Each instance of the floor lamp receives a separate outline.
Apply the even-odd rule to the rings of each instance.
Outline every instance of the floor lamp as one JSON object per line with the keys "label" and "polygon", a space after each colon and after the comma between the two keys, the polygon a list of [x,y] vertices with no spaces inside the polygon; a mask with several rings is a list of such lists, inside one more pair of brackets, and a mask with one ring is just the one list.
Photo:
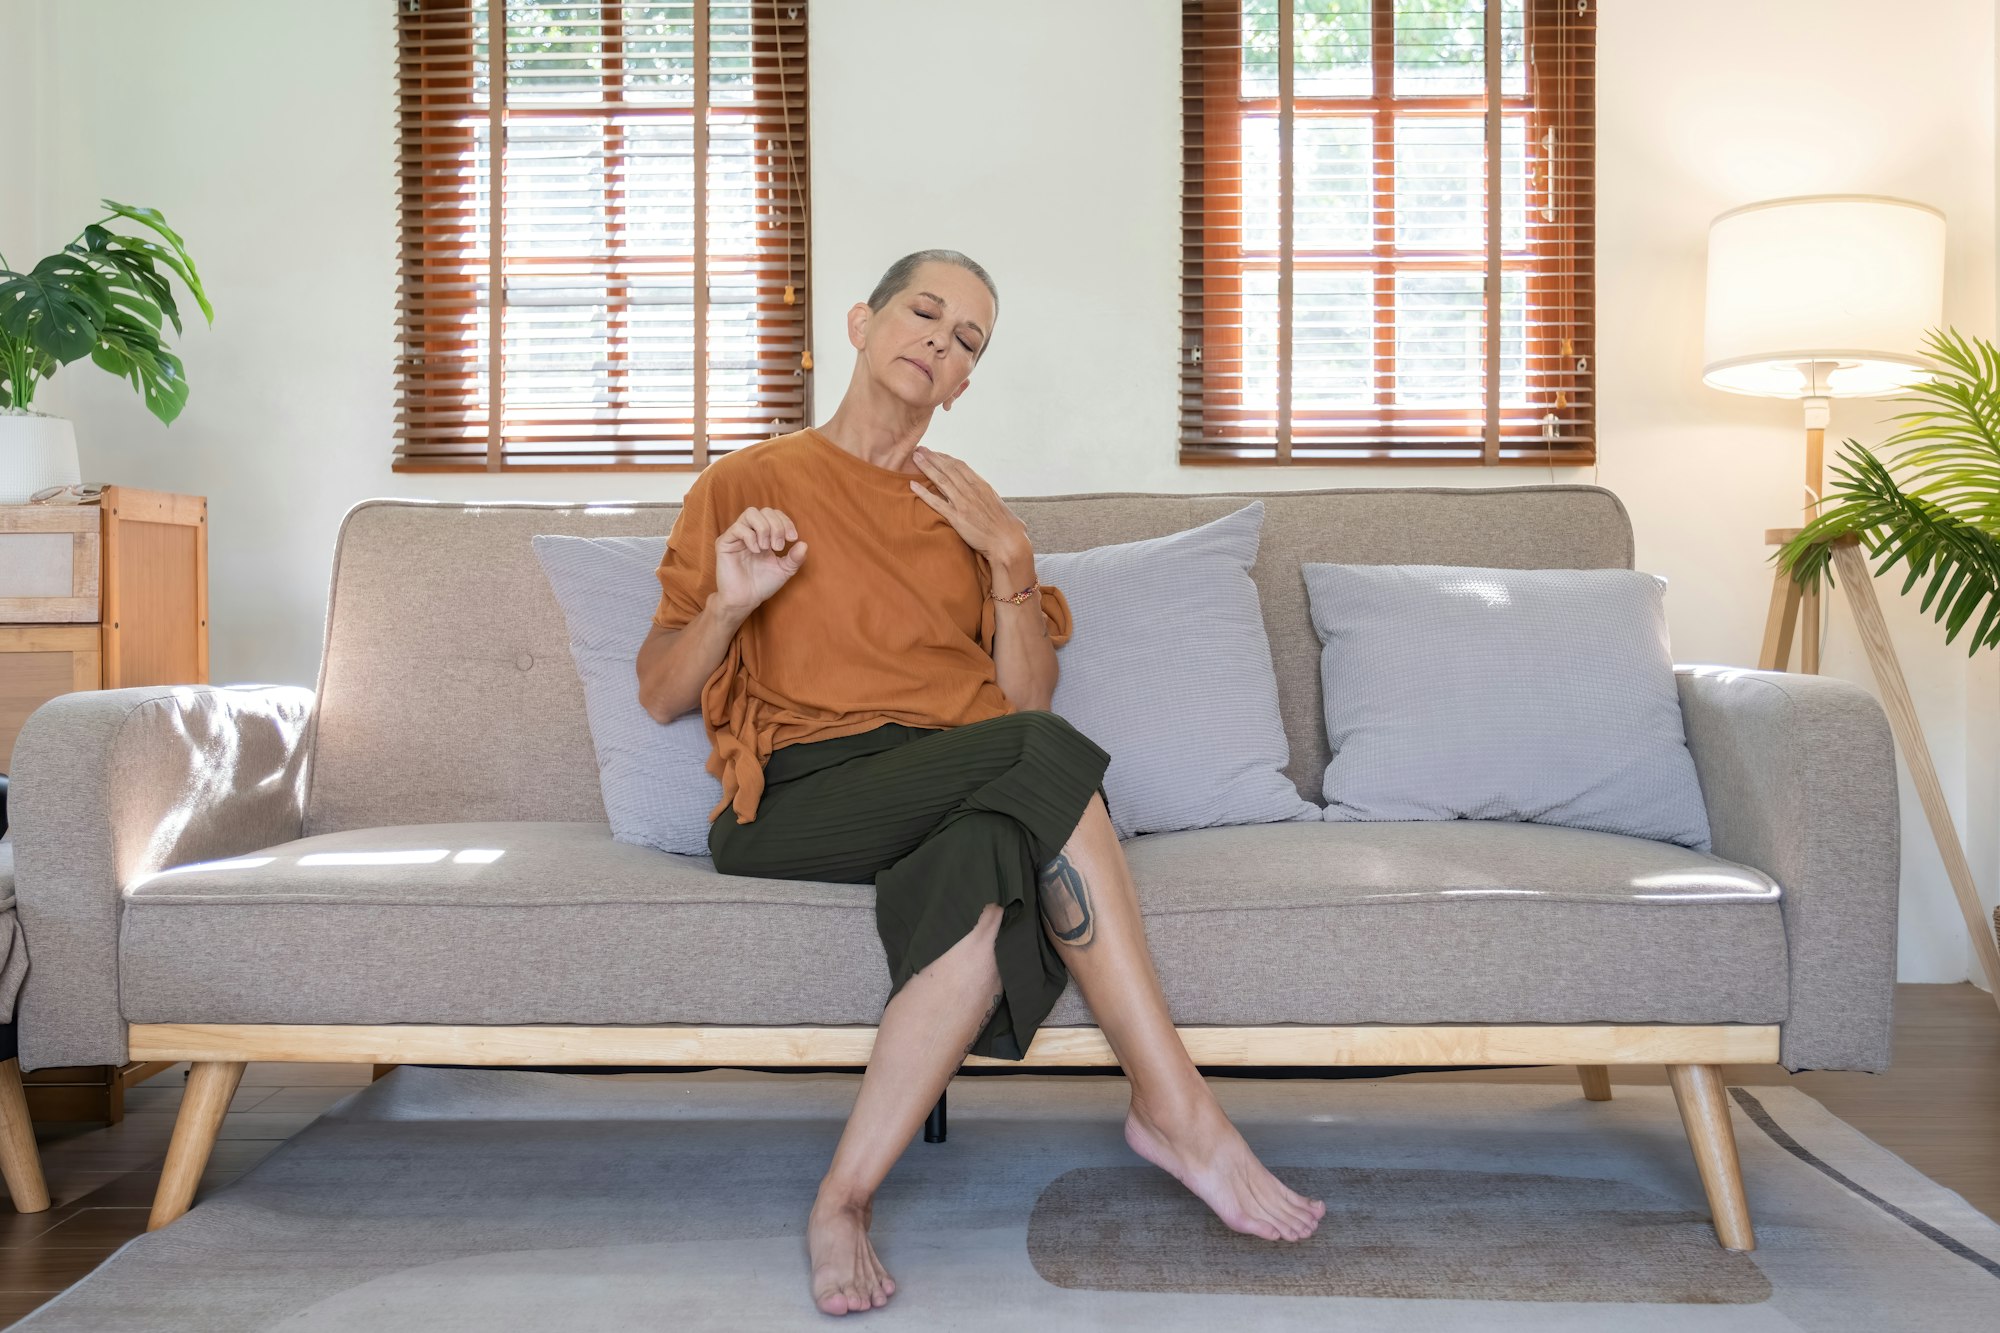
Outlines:
{"label": "floor lamp", "polygon": [[[1938,210],[1907,201],[1863,194],[1778,198],[1718,215],[1710,227],[1706,287],[1704,383],[1728,392],[1802,400],[1807,434],[1803,519],[1816,517],[1823,494],[1824,438],[1832,398],[1887,396],[1929,377],[1928,364],[1914,352],[1928,330],[1941,326],[1946,222]],[[1834,576],[1847,597],[1897,742],[1925,810],[1989,989],[2000,1004],[2000,953],[1987,921],[1859,543],[1850,537],[1833,545]],[[1796,623],[1802,672],[1819,671],[1821,610],[1818,590],[1804,591],[1780,569],[1775,574],[1759,668],[1787,670]],[[1801,531],[1795,527],[1766,530],[1766,544],[1782,545]]]}

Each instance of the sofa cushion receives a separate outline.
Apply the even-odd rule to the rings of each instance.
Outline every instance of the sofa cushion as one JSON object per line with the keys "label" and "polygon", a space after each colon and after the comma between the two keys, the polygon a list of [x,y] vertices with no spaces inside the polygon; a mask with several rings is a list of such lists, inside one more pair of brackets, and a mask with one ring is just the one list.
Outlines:
{"label": "sofa cushion", "polygon": [[[671,856],[613,841],[605,823],[506,823],[390,827],[311,837],[229,860],[177,868],[138,882],[125,893],[120,945],[123,1015],[132,1022],[389,1023],[876,1024],[890,980],[875,925],[872,887],[719,875],[705,858]],[[1549,826],[1464,821],[1408,824],[1281,823],[1142,835],[1124,843],[1172,1016],[1181,1024],[1532,1022],[1778,1022],[1786,1015],[1788,961],[1776,885],[1756,871],[1669,844]],[[1047,1021],[1054,1027],[1092,1022],[1073,984]]]}
{"label": "sofa cushion", "polygon": [[1251,570],[1256,561],[1264,506],[1256,501],[1230,515],[1169,536],[1037,557],[1038,575],[1063,589],[1073,613],[1074,633],[1058,655],[1059,673],[1051,707],[1113,756],[1104,780],[1109,815],[1120,839],[1143,833],[1321,818],[1320,807],[1304,799],[1283,772],[1289,758],[1269,646]]}
{"label": "sofa cushion", "polygon": [[658,570],[666,543],[662,537],[579,537],[547,533],[533,537],[533,547],[564,612],[571,653],[583,688],[590,735],[598,761],[605,812],[616,840],[677,854],[706,855],[710,813],[722,800],[721,782],[706,769],[713,746],[700,707],[662,726],[640,703],[635,659],[652,626],[650,609],[659,597]]}
{"label": "sofa cushion", "polygon": [[1670,841],[1707,852],[1711,831],[1685,734],[1667,632],[1662,579],[1631,570],[1523,570],[1427,565],[1396,566],[1305,563],[1302,568],[1315,628],[1325,645],[1322,666],[1328,735],[1333,753],[1323,781],[1327,820],[1525,820]]}

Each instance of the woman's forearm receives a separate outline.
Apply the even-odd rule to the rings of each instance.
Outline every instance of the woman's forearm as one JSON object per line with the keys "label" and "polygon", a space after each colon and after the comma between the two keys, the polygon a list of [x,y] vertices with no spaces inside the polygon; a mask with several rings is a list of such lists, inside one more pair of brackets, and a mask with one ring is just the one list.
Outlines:
{"label": "woman's forearm", "polygon": [[[1001,690],[1019,710],[1049,710],[1058,674],[1057,659],[1038,591],[1020,604],[995,602],[995,648],[996,680]],[[992,565],[994,591],[1012,592],[1036,581],[1032,555],[1021,561]]]}
{"label": "woman's forearm", "polygon": [[677,632],[655,628],[642,645],[637,658],[640,703],[657,722],[668,723],[699,707],[703,686],[722,661],[735,634],[748,614],[723,605],[717,595],[710,595],[703,610]]}

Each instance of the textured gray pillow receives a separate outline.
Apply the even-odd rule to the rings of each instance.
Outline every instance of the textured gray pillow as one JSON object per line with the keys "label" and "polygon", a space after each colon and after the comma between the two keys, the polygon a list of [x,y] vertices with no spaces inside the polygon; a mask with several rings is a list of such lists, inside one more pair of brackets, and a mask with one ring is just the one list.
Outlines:
{"label": "textured gray pillow", "polygon": [[1325,717],[1333,758],[1324,775],[1325,818],[1332,821],[1479,819],[1552,823],[1711,849],[1708,819],[1685,735],[1669,648],[1661,579],[1630,570],[1528,570],[1430,566],[1373,566],[1305,563],[1302,567],[1322,656]]}
{"label": "textured gray pillow", "polygon": [[1203,526],[1159,538],[1036,557],[1037,577],[1062,589],[1073,611],[1074,633],[1059,653],[1059,676],[1051,707],[1113,756],[1104,780],[1112,823],[1121,838],[1148,832],[1320,818],[1321,813],[1282,772],[1290,753],[1278,710],[1275,672],[1256,589],[1249,572],[1257,557],[1264,507],[1260,501]]}
{"label": "textured gray pillow", "polygon": [[592,538],[536,534],[531,542],[564,613],[571,650],[584,690],[588,723],[599,764],[602,794],[615,841],[686,855],[708,856],[708,815],[722,800],[721,782],[705,770],[712,746],[698,708],[662,727],[637,701],[636,655],[651,628],[651,614],[660,601],[656,571],[664,555],[665,536]]}

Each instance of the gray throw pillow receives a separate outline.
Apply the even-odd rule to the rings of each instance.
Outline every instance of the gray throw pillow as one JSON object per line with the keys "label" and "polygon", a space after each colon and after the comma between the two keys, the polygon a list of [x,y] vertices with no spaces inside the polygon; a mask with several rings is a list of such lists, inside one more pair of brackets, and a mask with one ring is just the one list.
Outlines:
{"label": "gray throw pillow", "polygon": [[1062,589],[1073,611],[1073,636],[1058,653],[1059,676],[1051,707],[1113,756],[1104,781],[1112,823],[1121,839],[1139,833],[1320,818],[1321,813],[1282,772],[1290,752],[1279,714],[1274,666],[1251,568],[1257,558],[1264,508],[1261,501],[1202,526],[1159,538],[1036,557],[1037,577]]}
{"label": "gray throw pillow", "polygon": [[660,599],[656,571],[664,555],[665,536],[592,538],[536,534],[531,543],[565,615],[573,658],[584,689],[587,718],[600,770],[602,794],[615,841],[686,855],[708,856],[708,815],[722,800],[721,782],[705,770],[712,746],[698,708],[664,726],[654,720],[637,700],[636,653],[651,629],[651,614]]}
{"label": "gray throw pillow", "polygon": [[1502,820],[1561,824],[1711,850],[1709,822],[1683,726],[1670,651],[1660,578],[1631,570],[1525,570],[1413,565],[1379,566],[1305,563],[1302,567],[1322,656],[1325,719],[1332,756],[1323,781],[1329,821]]}

